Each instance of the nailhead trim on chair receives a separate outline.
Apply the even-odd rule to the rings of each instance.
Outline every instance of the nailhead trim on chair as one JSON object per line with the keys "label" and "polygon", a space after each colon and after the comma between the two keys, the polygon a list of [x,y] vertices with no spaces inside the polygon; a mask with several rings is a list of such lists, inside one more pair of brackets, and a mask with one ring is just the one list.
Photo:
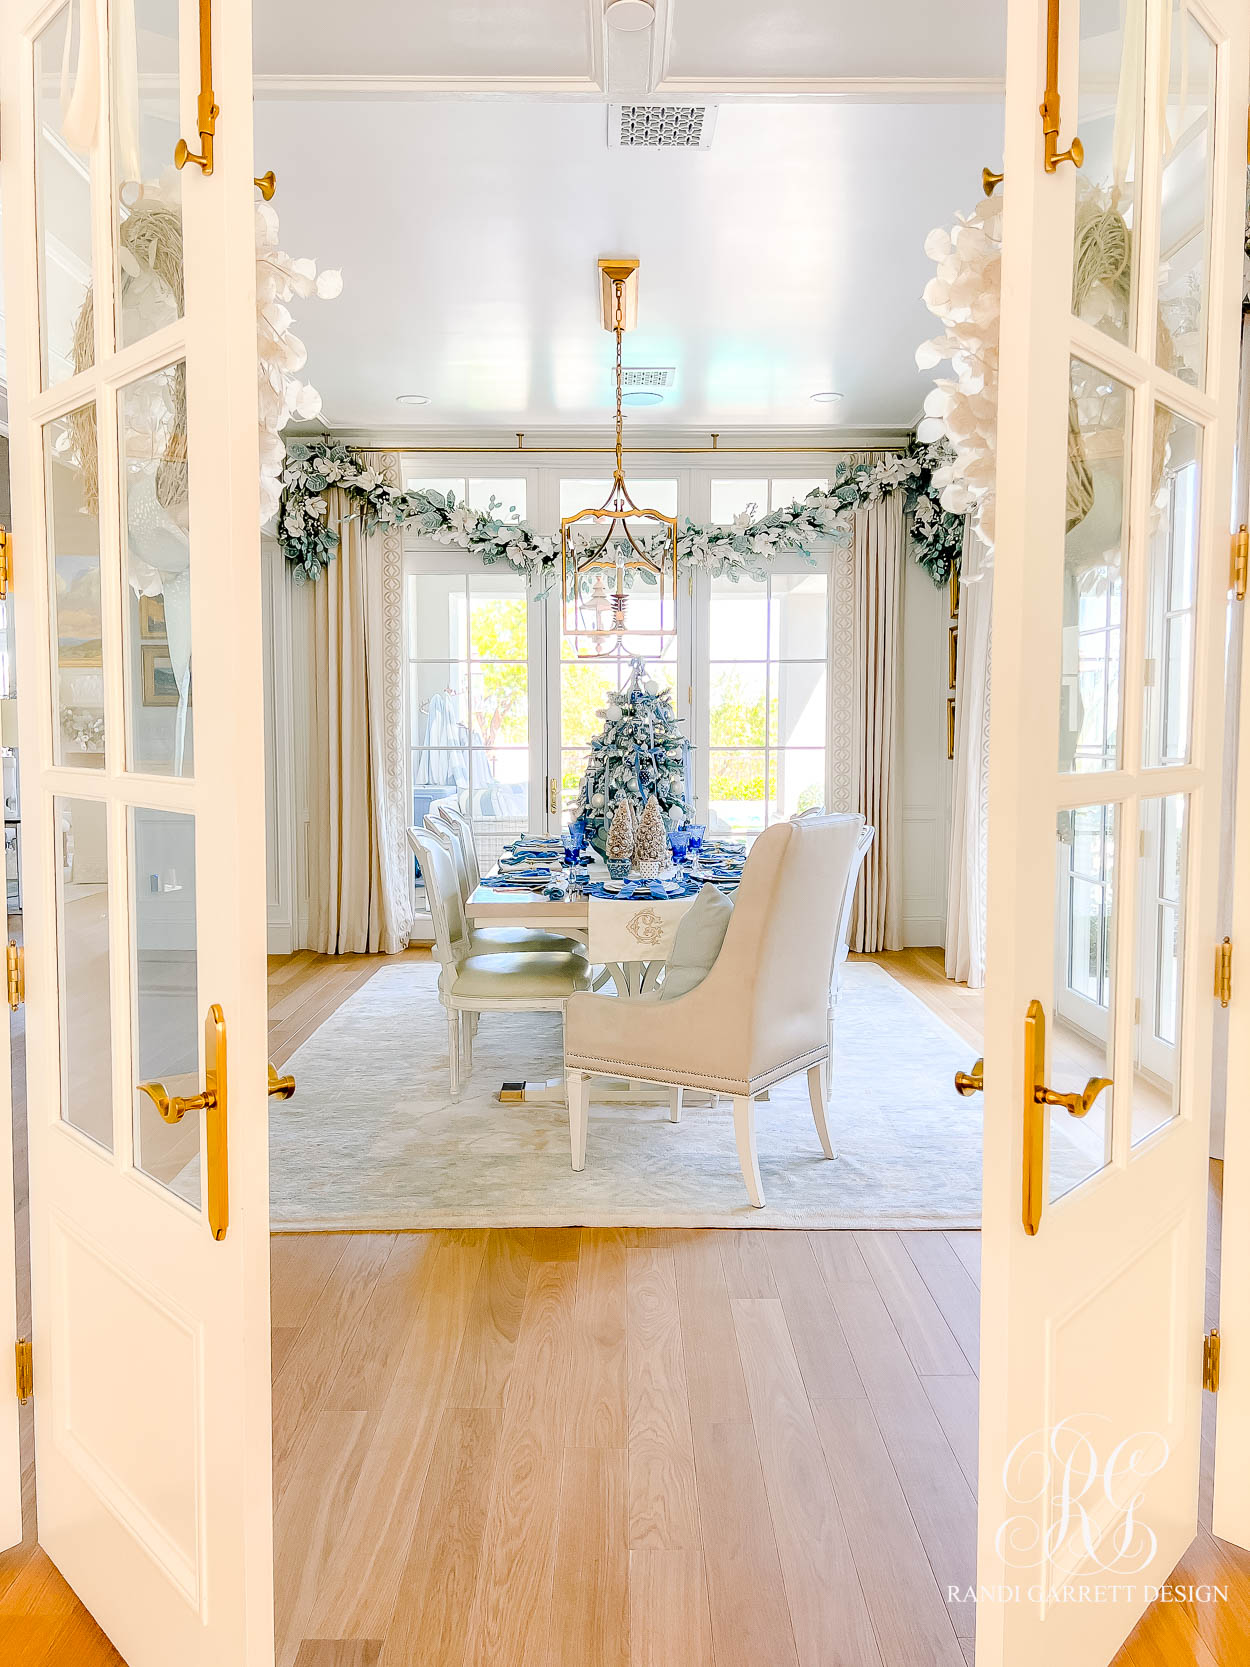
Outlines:
{"label": "nailhead trim on chair", "polygon": [[590,1074],[624,1076],[634,1080],[709,1089],[733,1095],[754,1095],[784,1078],[825,1059],[830,1051],[826,1045],[799,1056],[746,1083],[739,1079],[720,1078],[674,1070],[665,1074],[660,1066],[641,1070],[635,1061],[565,1054],[565,1067],[584,1071]]}

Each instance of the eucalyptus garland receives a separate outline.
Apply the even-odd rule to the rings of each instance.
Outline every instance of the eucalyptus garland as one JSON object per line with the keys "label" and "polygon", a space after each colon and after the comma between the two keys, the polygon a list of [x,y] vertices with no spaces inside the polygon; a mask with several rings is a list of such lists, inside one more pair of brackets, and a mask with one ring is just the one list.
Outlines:
{"label": "eucalyptus garland", "polygon": [[[559,537],[536,532],[525,523],[498,519],[494,502],[485,512],[455,501],[454,494],[420,490],[402,491],[386,483],[379,471],[366,467],[351,446],[329,438],[289,443],[276,535],[299,580],[315,580],[333,557],[339,538],[327,525],[325,491],[335,485],[346,493],[367,532],[406,523],[436,542],[452,544],[478,555],[486,564],[506,563],[530,578],[551,578],[559,562]],[[688,519],[678,536],[678,564],[732,579],[763,577],[776,552],[790,549],[808,557],[807,543],[818,538],[848,538],[855,510],[894,492],[904,492],[913,555],[939,587],[959,561],[965,519],[942,509],[935,474],[945,460],[942,446],[913,443],[907,450],[863,463],[838,463],[829,490],[814,489],[803,500],[756,517],[747,510],[727,526],[699,527]]]}

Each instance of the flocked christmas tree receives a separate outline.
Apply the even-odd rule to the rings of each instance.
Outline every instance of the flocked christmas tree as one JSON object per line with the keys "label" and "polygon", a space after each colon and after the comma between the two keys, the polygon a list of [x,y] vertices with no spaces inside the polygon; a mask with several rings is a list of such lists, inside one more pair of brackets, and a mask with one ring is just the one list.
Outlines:
{"label": "flocked christmas tree", "polygon": [[605,851],[608,824],[619,801],[630,801],[637,821],[653,794],[668,827],[680,826],[689,812],[687,743],[678,726],[670,689],[647,676],[644,663],[634,660],[626,687],[608,695],[602,732],[591,742],[591,757],[580,789],[579,813],[584,816],[588,837],[601,854]]}

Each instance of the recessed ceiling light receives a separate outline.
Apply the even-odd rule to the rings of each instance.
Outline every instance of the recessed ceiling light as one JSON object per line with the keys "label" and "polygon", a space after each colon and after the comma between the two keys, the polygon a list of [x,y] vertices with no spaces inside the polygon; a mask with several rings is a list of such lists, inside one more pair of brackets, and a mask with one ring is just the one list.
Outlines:
{"label": "recessed ceiling light", "polygon": [[430,403],[430,396],[418,393],[396,395],[397,403],[416,406],[423,406]]}
{"label": "recessed ceiling light", "polygon": [[823,391],[814,393],[810,397],[812,401],[820,403],[835,403],[841,401],[843,397],[843,393],[836,391]]}
{"label": "recessed ceiling light", "polygon": [[624,32],[638,32],[652,27],[655,20],[655,12],[650,0],[612,0],[605,10],[605,20],[609,26]]}
{"label": "recessed ceiling light", "polygon": [[622,394],[622,403],[633,406],[648,406],[662,403],[664,397],[662,393],[652,390],[633,390]]}

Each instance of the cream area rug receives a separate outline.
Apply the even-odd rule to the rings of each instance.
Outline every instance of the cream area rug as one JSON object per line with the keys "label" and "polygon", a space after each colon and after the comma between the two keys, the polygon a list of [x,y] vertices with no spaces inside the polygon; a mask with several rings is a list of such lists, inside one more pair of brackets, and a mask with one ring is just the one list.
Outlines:
{"label": "cream area rug", "polygon": [[298,1083],[293,1100],[271,1103],[271,1211],[274,1230],[586,1225],[804,1228],[977,1226],[980,1214],[980,1098],[962,1099],[953,1089],[953,1073],[972,1064],[970,1046],[883,969],[867,961],[846,964],[835,1039],[834,1090],[828,1116],[837,1159],[823,1159],[811,1115],[804,1073],[778,1086],[757,1107],[757,1141],[766,1208],[750,1208],[738,1167],[730,1104],[686,1108],[677,1126],[652,1090],[641,1090],[639,1104],[596,1104],[592,1079],[586,1168],[572,1172],[564,1107],[498,1102],[503,1080],[556,1078],[562,1070],[560,1018],[547,1013],[482,1015],[472,1073],[458,1104],[449,1099],[445,1016],[437,998],[437,965],[408,962],[376,972],[299,1048],[286,1066]]}

